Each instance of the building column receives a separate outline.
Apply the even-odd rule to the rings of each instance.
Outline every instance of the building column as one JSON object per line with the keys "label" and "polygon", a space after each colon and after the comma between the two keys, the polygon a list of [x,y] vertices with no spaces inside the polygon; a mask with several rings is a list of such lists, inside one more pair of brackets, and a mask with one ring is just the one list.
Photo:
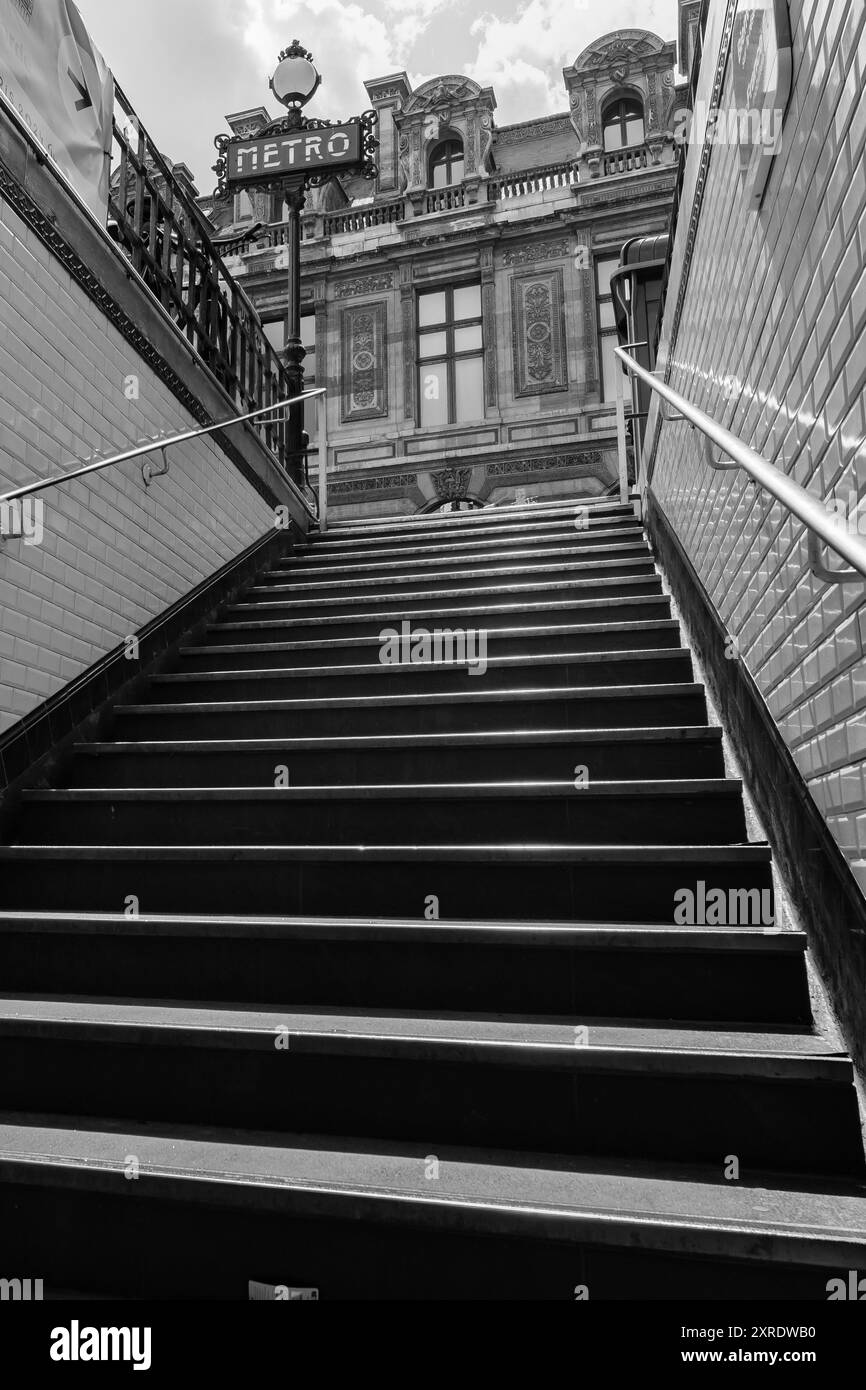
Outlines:
{"label": "building column", "polygon": [[495,408],[498,404],[498,375],[497,364],[495,282],[493,247],[481,247],[480,257],[481,267],[481,286],[484,352],[485,403],[487,409]]}
{"label": "building column", "polygon": [[404,419],[414,423],[416,418],[416,342],[417,336],[415,295],[412,280],[411,266],[403,265],[400,271],[401,325],[402,350],[404,370],[403,375]]}

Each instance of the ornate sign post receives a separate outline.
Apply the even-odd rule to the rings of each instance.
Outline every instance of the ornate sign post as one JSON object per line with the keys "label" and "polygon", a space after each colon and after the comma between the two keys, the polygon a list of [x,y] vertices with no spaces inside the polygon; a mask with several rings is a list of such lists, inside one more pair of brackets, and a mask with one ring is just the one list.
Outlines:
{"label": "ornate sign post", "polygon": [[[295,40],[282,54],[269,86],[277,100],[288,109],[288,115],[267,126],[253,138],[218,136],[215,141],[219,157],[214,169],[219,179],[218,196],[251,187],[282,192],[287,208],[288,293],[285,344],[286,370],[293,396],[303,392],[303,359],[305,355],[300,328],[300,278],[301,214],[308,188],[325,183],[338,172],[352,172],[372,179],[378,174],[375,162],[377,115],[373,110],[340,123],[306,118],[302,110],[318,89],[322,79],[313,64],[312,55]],[[292,473],[298,481],[302,475],[303,429],[303,403],[291,408],[289,439]]]}

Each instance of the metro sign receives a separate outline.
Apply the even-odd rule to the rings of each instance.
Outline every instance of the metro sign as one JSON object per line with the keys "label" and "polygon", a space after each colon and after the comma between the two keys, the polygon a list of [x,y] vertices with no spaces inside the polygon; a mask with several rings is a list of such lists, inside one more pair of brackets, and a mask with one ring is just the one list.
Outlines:
{"label": "metro sign", "polygon": [[249,139],[237,138],[228,142],[226,148],[226,181],[228,186],[261,185],[297,174],[306,175],[358,164],[362,161],[362,133],[360,123],[357,120],[317,129],[301,129],[268,137]]}

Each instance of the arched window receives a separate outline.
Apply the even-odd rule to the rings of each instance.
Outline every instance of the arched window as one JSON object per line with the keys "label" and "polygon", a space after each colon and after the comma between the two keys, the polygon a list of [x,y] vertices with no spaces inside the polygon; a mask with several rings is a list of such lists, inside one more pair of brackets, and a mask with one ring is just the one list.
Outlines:
{"label": "arched window", "polygon": [[640,101],[634,98],[625,98],[613,102],[603,110],[603,146],[606,153],[632,146],[644,143],[645,133],[643,107]]}
{"label": "arched window", "polygon": [[428,187],[435,189],[442,188],[462,182],[464,169],[464,154],[462,140],[452,137],[439,142],[430,153],[428,168]]}
{"label": "arched window", "polygon": [[470,497],[462,497],[436,503],[424,509],[426,513],[439,512],[444,514],[479,509],[484,507],[485,503]]}

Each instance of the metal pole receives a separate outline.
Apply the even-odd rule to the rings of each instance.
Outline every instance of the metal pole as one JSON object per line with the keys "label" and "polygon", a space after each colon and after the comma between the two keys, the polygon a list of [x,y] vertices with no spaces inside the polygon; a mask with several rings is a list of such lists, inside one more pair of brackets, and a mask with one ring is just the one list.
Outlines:
{"label": "metal pole", "polygon": [[327,531],[328,477],[327,397],[323,393],[317,401],[318,421],[318,512],[320,532]]}
{"label": "metal pole", "polygon": [[[286,181],[284,192],[287,211],[287,248],[288,270],[286,328],[285,343],[286,370],[291,396],[302,394],[304,375],[302,362],[305,352],[301,338],[301,233],[300,214],[305,202],[305,182],[303,176]],[[295,482],[300,484],[303,476],[303,404],[290,412],[287,435],[290,474]]]}
{"label": "metal pole", "polygon": [[616,422],[620,500],[624,504],[628,503],[628,488],[624,388],[624,373],[619,361],[615,365],[616,383]]}

